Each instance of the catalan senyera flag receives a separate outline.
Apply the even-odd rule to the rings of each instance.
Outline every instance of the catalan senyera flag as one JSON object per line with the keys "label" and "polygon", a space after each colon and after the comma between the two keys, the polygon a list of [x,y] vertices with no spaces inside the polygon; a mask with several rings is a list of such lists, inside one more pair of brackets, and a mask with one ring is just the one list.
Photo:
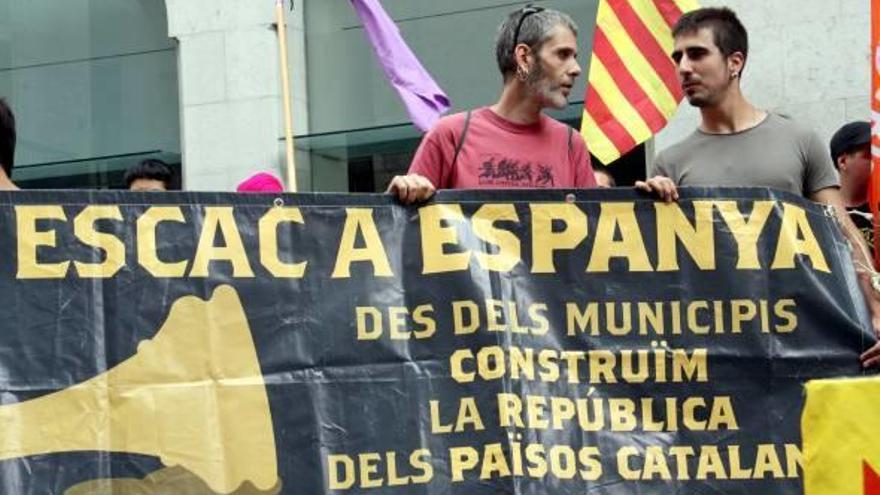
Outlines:
{"label": "catalan senyera flag", "polygon": [[591,152],[604,164],[608,164],[661,130],[675,111],[683,95],[678,82],[675,66],[670,57],[673,44],[672,27],[682,13],[699,8],[697,0],[600,0],[598,10],[581,130]]}
{"label": "catalan senyera flag", "polygon": [[880,417],[880,377],[818,380],[807,382],[807,396],[802,419],[803,458],[805,495],[851,494],[856,495],[880,495]]}

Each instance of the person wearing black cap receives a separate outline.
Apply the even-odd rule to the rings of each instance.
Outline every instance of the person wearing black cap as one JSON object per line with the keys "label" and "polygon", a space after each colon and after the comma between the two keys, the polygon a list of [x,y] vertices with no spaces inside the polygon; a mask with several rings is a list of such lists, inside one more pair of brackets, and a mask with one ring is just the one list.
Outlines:
{"label": "person wearing black cap", "polygon": [[832,136],[830,143],[830,151],[833,162],[839,173],[840,181],[840,193],[842,201],[853,222],[867,242],[869,248],[873,249],[874,239],[873,219],[867,199],[868,188],[871,171],[871,128],[870,123],[863,121],[854,121],[844,125]]}

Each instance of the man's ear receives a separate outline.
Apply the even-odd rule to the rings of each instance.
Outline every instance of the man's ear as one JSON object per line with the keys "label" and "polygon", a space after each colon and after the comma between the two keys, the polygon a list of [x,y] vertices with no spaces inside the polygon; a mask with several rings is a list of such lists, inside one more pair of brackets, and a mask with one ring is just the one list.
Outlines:
{"label": "man's ear", "polygon": [[745,58],[742,52],[736,52],[733,53],[727,57],[728,70],[733,78],[736,78],[740,76],[744,67],[745,62]]}
{"label": "man's ear", "polygon": [[517,67],[530,67],[533,57],[531,48],[524,44],[521,43],[515,46],[514,53],[514,57]]}
{"label": "man's ear", "polygon": [[844,153],[837,157],[836,162],[838,170],[841,174],[847,171],[847,155],[848,154]]}

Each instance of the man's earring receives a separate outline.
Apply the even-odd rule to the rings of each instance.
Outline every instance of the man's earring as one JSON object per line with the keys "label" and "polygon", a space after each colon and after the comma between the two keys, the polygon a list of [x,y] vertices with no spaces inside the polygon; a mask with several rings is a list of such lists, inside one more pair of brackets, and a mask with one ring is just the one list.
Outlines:
{"label": "man's earring", "polygon": [[516,75],[517,79],[523,82],[527,81],[529,74],[522,66],[517,66]]}

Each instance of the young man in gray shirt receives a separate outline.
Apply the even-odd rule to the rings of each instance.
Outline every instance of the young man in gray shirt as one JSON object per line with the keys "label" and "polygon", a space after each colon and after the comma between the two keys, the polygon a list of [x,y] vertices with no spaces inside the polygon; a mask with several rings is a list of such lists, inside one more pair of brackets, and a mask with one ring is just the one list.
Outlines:
{"label": "young man in gray shirt", "polygon": [[[854,246],[855,257],[860,265],[872,266],[864,242],[843,208],[835,170],[822,142],[816,134],[781,116],[768,113],[752,105],[742,94],[740,80],[748,54],[747,32],[732,10],[725,8],[703,8],[684,14],[673,28],[674,48],[672,55],[683,91],[690,104],[700,109],[702,120],[697,130],[681,142],[660,153],[656,158],[651,178],[636,183],[636,188],[655,193],[665,201],[678,200],[678,186],[738,186],[771,187],[785,190],[821,203],[834,206],[846,236]],[[860,284],[871,314],[874,331],[880,337],[880,298],[864,275]],[[880,365],[880,344],[876,344],[861,356],[864,366]]]}

